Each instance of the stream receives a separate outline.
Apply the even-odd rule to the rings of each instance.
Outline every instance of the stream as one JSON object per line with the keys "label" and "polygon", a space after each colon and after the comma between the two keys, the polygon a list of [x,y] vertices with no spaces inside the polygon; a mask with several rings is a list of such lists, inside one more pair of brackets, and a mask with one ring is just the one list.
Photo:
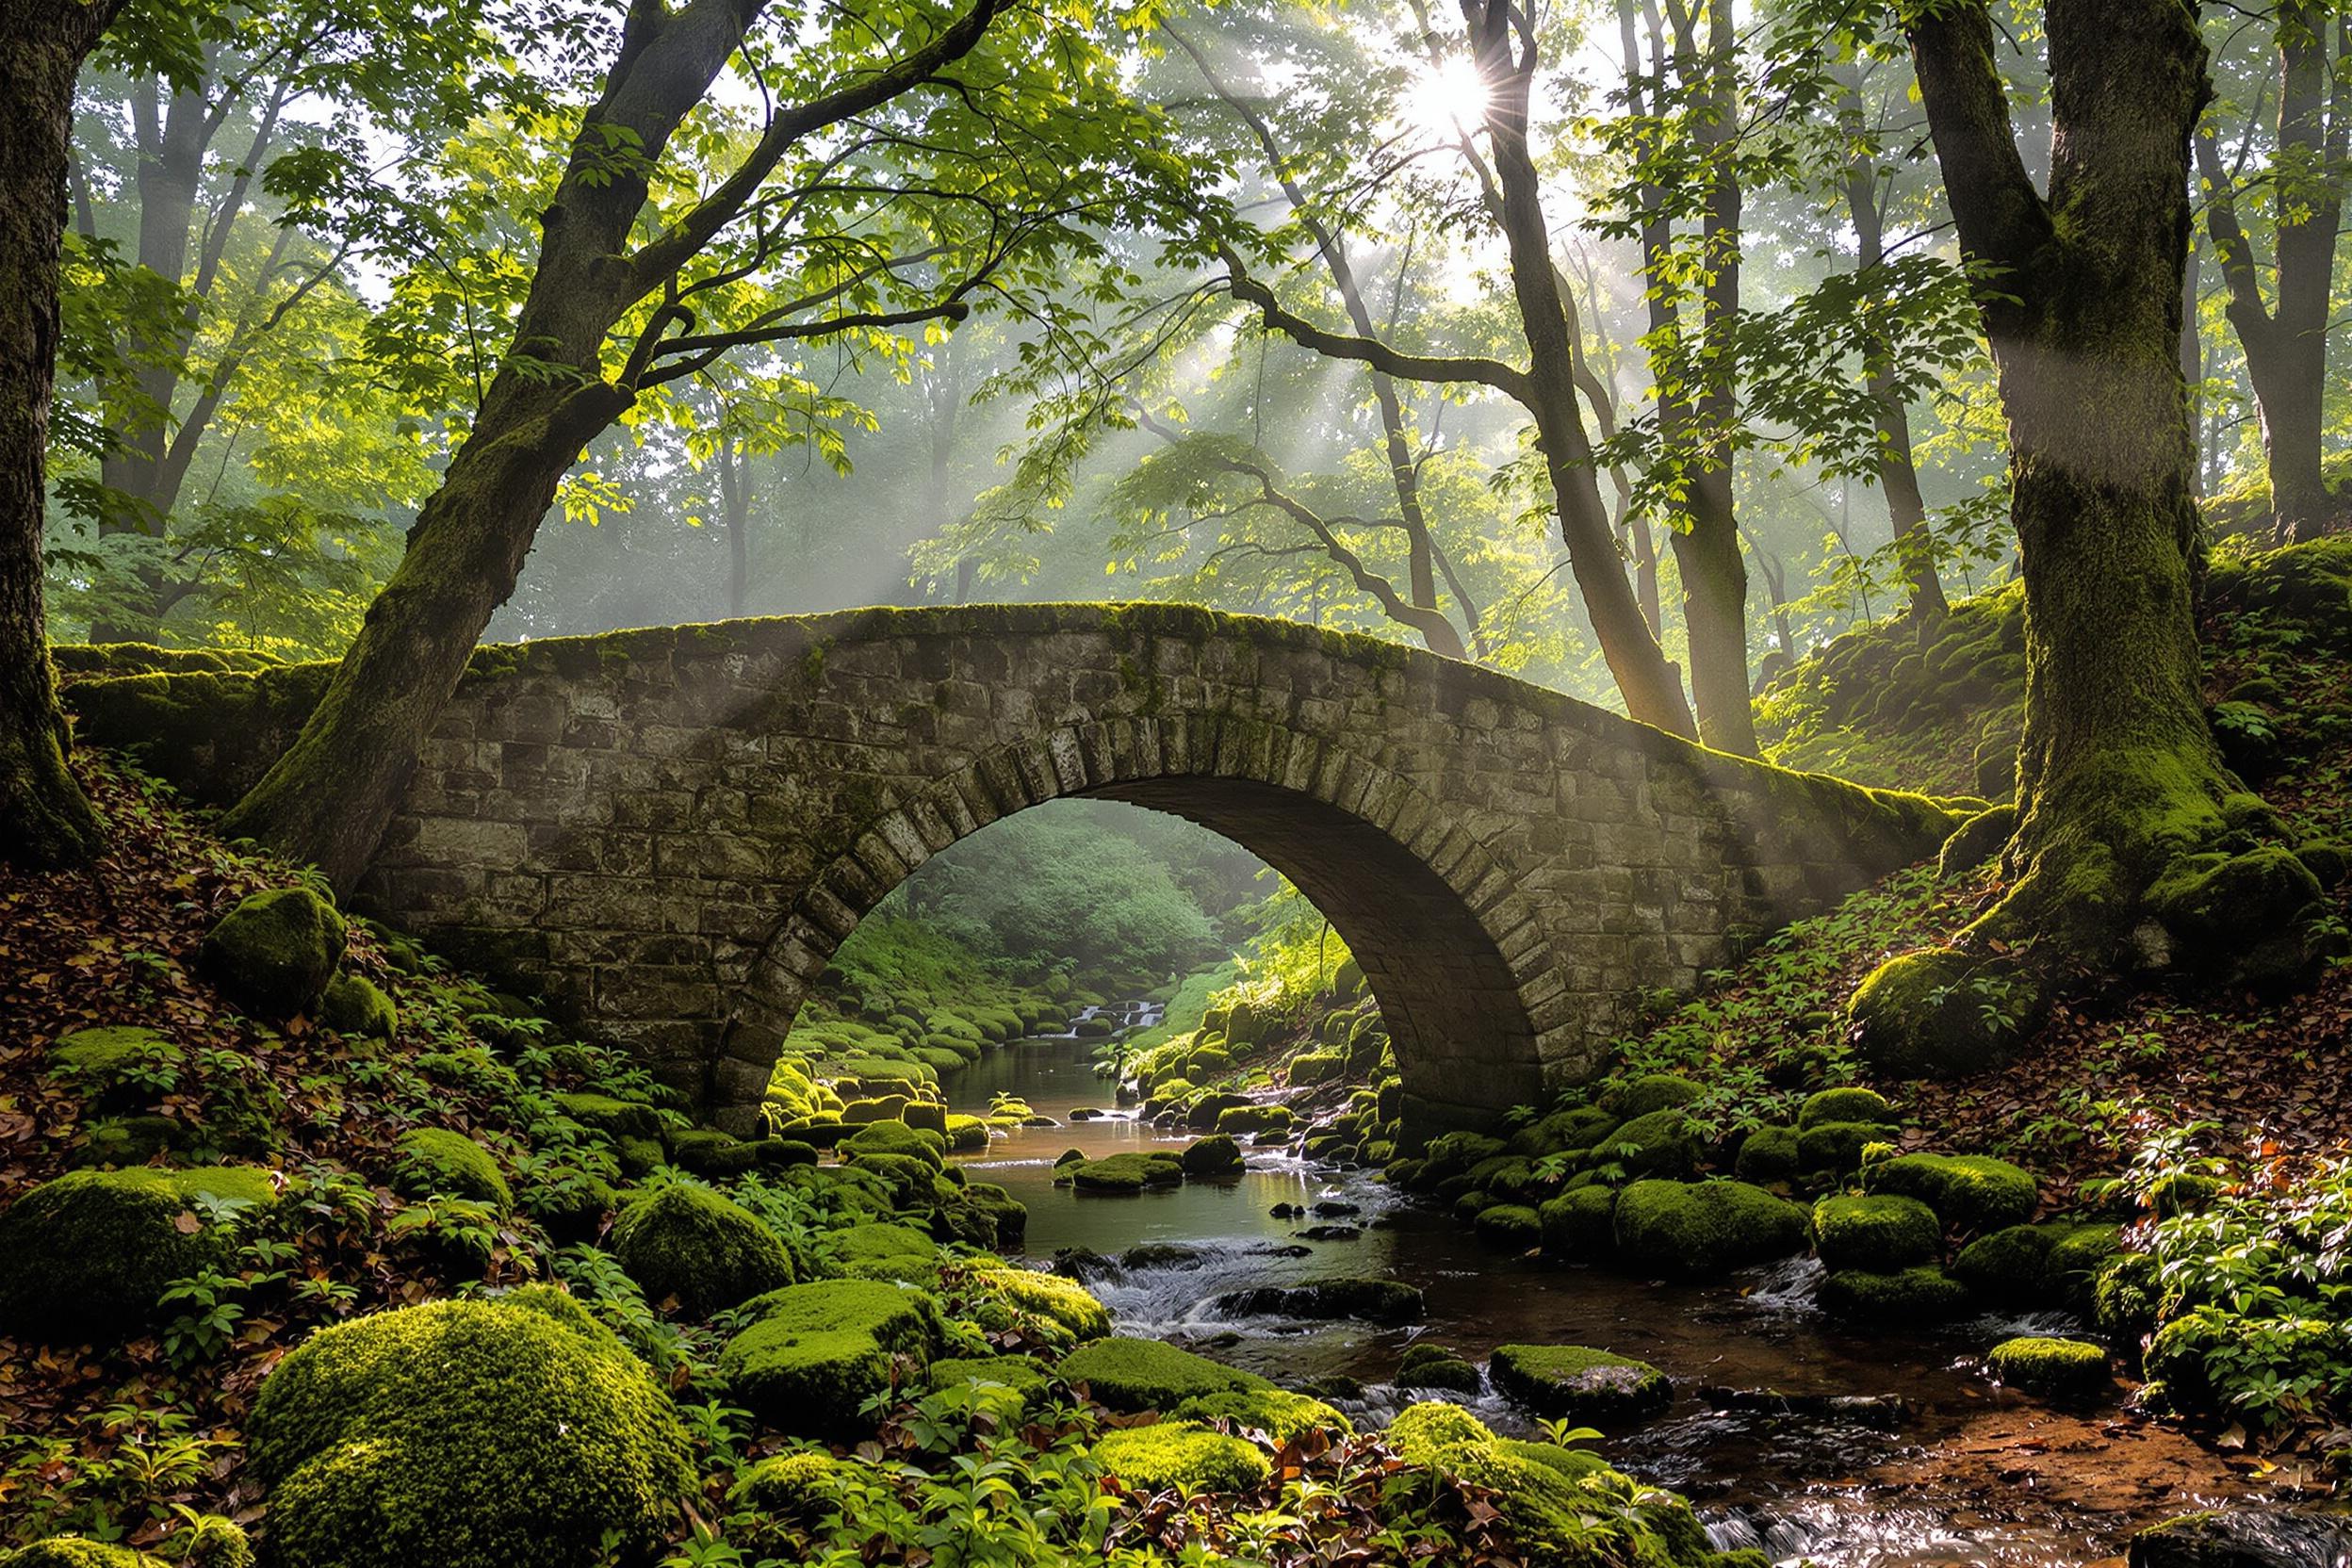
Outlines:
{"label": "stream", "polygon": [[[952,1109],[984,1115],[995,1094],[1013,1095],[1063,1125],[1019,1129],[960,1161],[973,1177],[1000,1184],[1029,1207],[1026,1253],[1040,1261],[1070,1248],[1115,1255],[1144,1242],[1171,1244],[1161,1261],[1088,1281],[1124,1333],[1163,1338],[1287,1383],[1339,1374],[1363,1381],[1363,1398],[1332,1400],[1363,1426],[1380,1426],[1413,1398],[1457,1397],[1499,1430],[1528,1435],[1531,1424],[1500,1398],[1399,1393],[1389,1383],[1404,1347],[1424,1336],[1478,1359],[1512,1342],[1585,1344],[1652,1362],[1674,1380],[1676,1402],[1664,1418],[1601,1445],[1612,1464],[1690,1497],[1720,1548],[1759,1546],[1775,1561],[1854,1568],[1908,1565],[2070,1565],[2116,1562],[2132,1530],[2182,1511],[2260,1496],[2261,1485],[2182,1436],[2123,1413],[2122,1394],[2087,1410],[2057,1410],[1991,1385],[1980,1368],[1983,1352],[2010,1334],[2078,1330],[2065,1315],[1989,1315],[1940,1328],[1858,1333],[1838,1326],[1811,1304],[1819,1264],[1794,1259],[1708,1286],[1654,1285],[1600,1269],[1556,1266],[1495,1251],[1440,1209],[1394,1193],[1364,1173],[1331,1173],[1269,1149],[1248,1149],[1250,1170],[1237,1180],[1110,1197],[1054,1186],[1054,1158],[1072,1147],[1092,1157],[1190,1142],[1112,1111],[1112,1085],[1092,1071],[1098,1039],[1046,1037],[998,1050],[942,1084]],[[1210,1303],[1230,1290],[1336,1276],[1396,1278],[1425,1291],[1428,1320],[1407,1328],[1258,1316],[1223,1320]],[[1701,1387],[1808,1396],[1871,1396],[1883,1402],[1861,1418],[1713,1408]],[[1326,1211],[1277,1219],[1277,1204]],[[1315,1226],[1344,1227],[1314,1241],[1297,1233]],[[1072,1122],[1081,1106],[1111,1113]]]}

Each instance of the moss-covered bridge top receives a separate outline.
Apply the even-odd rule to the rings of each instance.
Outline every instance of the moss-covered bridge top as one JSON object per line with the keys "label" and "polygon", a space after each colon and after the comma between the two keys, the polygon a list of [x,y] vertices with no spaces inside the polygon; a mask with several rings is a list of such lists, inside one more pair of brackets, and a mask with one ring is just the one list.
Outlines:
{"label": "moss-covered bridge top", "polygon": [[[1514,678],[1361,635],[1176,605],[1041,604],[885,609],[628,631],[481,648],[429,743],[355,902],[635,1048],[724,1123],[749,1123],[783,1031],[836,946],[886,892],[931,854],[998,818],[1059,795],[1115,797],[1188,816],[1247,845],[1298,882],[1354,949],[1392,1026],[1410,1108],[1424,1126],[1480,1119],[1591,1070],[1639,990],[1691,985],[1749,933],[1776,925],[1931,850],[1952,820],[1936,803],[1723,756]],[[332,674],[325,664],[237,669],[212,654],[58,649],[85,737],[146,749],[151,765],[204,801],[233,799],[290,743]]]}

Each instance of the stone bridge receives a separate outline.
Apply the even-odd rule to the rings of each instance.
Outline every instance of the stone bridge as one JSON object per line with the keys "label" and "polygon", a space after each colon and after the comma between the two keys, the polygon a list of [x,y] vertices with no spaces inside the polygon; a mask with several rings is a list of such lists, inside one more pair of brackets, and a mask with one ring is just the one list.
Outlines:
{"label": "stone bridge", "polygon": [[[1507,676],[1362,636],[1183,607],[1075,605],[884,610],[634,631],[481,649],[424,754],[353,905],[551,1004],[558,1016],[632,1048],[722,1127],[750,1126],[780,1041],[830,956],[879,900],[930,856],[998,819],[1062,795],[1103,796],[1185,816],[1251,849],[1300,886],[1359,957],[1393,1035],[1413,1128],[1475,1123],[1594,1072],[1642,989],[1690,988],[1751,939],[1932,851],[1952,820],[1934,804],[1723,756]],[[232,799],[292,739],[329,667],[168,674],[80,682],[72,693],[86,736],[104,744],[166,736],[182,783],[203,798]]]}

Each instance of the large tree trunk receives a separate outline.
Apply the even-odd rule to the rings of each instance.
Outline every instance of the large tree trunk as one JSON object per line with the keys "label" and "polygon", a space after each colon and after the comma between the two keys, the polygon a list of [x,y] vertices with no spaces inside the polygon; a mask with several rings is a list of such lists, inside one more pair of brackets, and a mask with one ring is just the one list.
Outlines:
{"label": "large tree trunk", "polygon": [[[1971,935],[2032,942],[2046,958],[2110,961],[2125,951],[2182,954],[2218,907],[2214,864],[2182,858],[2217,847],[2231,832],[2277,827],[2223,764],[2204,716],[2190,578],[2198,523],[2192,495],[2194,453],[2179,357],[2191,130],[2206,95],[2205,54],[2192,11],[2180,0],[2051,0],[2047,11],[2054,130],[2050,199],[2038,196],[2018,157],[1983,0],[1936,8],[1908,24],[1919,84],[1963,249],[1997,273],[1983,310],[2004,405],[2026,605],[2028,663],[2017,831],[2004,863],[2015,881]],[[2234,911],[2206,961],[2260,947],[2266,933],[2299,920],[2306,875],[2269,861],[2281,898]]]}
{"label": "large tree trunk", "polygon": [[[2229,291],[2226,313],[2240,340],[2257,400],[2271,492],[2274,536],[2282,543],[2311,538],[2333,523],[2335,508],[2322,475],[2322,446],[2329,305],[2344,204],[2341,185],[2352,119],[2347,82],[2339,74],[2329,87],[2328,8],[2311,0],[2284,0],[2275,21],[2280,90],[2276,146],[2268,172],[2275,215],[2275,304],[2265,300],[2257,262],[2237,213],[2235,183],[2210,134],[2196,142],[2198,170],[2208,187],[2207,223]],[[2338,72],[2344,68],[2343,42],[2352,23],[2338,23]]]}
{"label": "large tree trunk", "polygon": [[1606,661],[1634,719],[1686,737],[1697,733],[1677,673],[1652,634],[1625,574],[1599,492],[1592,449],[1576,402],[1576,349],[1551,253],[1540,177],[1527,139],[1534,59],[1513,60],[1509,0],[1462,0],[1488,97],[1484,120],[1493,155],[1511,276],[1529,351],[1527,402],[1554,491],[1570,565]]}
{"label": "large tree trunk", "polygon": [[80,66],[109,24],[120,1],[24,0],[0,58],[0,859],[37,869],[81,863],[96,854],[102,839],[96,817],[65,765],[69,728],[56,698],[43,609],[43,534],[47,435],[59,328],[58,295],[74,88]]}
{"label": "large tree trunk", "polygon": [[[1732,341],[1740,311],[1742,192],[1731,151],[1740,128],[1735,77],[1737,56],[1730,0],[1706,0],[1707,44],[1676,51],[1686,91],[1707,106],[1696,132],[1707,182],[1702,227],[1703,263],[1699,392],[1690,415],[1703,449],[1689,478],[1688,528],[1676,531],[1672,539],[1684,588],[1692,692],[1701,740],[1710,747],[1749,757],[1757,754],[1748,667],[1747,576],[1737,522],[1732,443],[1723,438],[1739,421],[1737,354]],[[1677,9],[1677,35],[1695,30],[1690,18]],[[1653,276],[1653,293],[1666,285]]]}

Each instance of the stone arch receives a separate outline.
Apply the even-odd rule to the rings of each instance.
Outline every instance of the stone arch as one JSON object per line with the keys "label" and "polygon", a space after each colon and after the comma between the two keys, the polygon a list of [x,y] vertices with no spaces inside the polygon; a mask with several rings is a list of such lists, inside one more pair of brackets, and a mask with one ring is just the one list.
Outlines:
{"label": "stone arch", "polygon": [[883,809],[785,912],[737,991],[706,1093],[718,1124],[747,1130],[790,1023],[834,952],[888,893],[933,855],[994,822],[1054,798],[1109,798],[1184,817],[1242,844],[1289,877],[1330,921],[1357,957],[1392,1032],[1414,1130],[1487,1124],[1513,1105],[1537,1102],[1568,1012],[1550,944],[1535,908],[1497,857],[1410,779],[1329,739],[1278,725],[1196,712],[1072,723],[1000,745]]}

